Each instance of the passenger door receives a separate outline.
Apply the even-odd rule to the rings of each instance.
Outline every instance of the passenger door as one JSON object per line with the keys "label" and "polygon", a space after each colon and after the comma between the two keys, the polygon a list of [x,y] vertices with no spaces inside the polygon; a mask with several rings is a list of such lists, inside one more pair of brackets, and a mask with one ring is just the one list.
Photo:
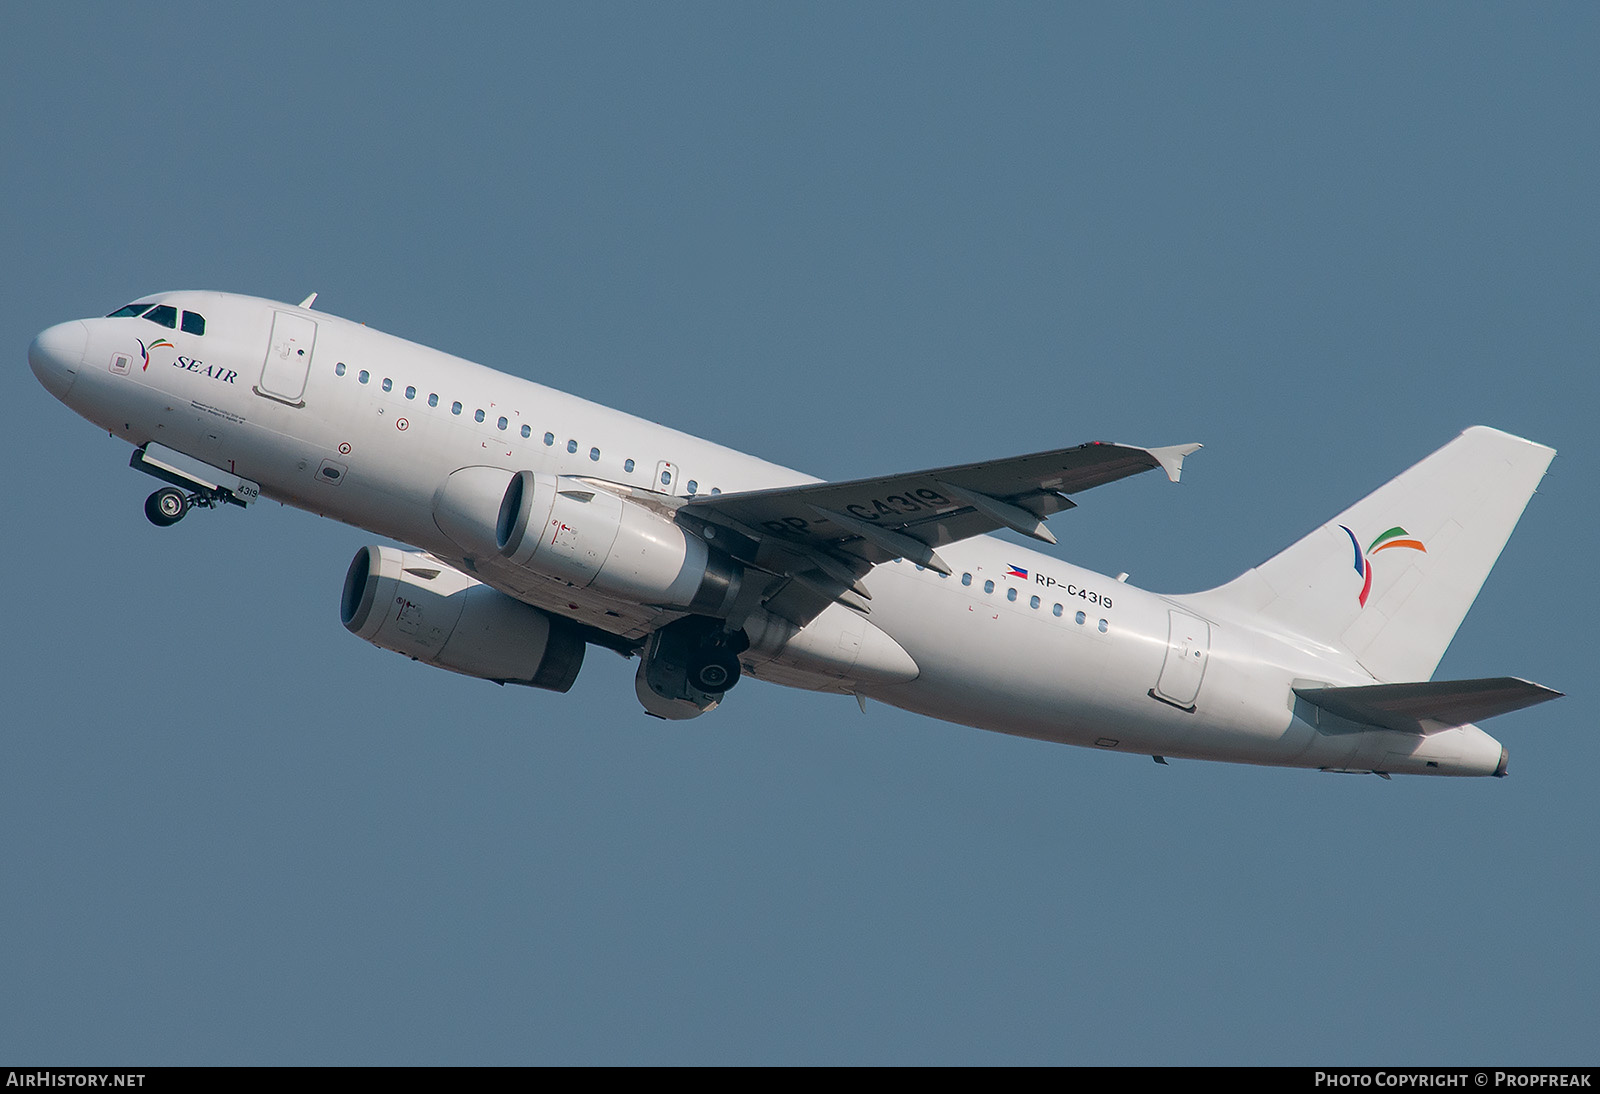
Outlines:
{"label": "passenger door", "polygon": [[1193,713],[1208,659],[1210,634],[1209,623],[1183,612],[1170,609],[1168,649],[1156,687],[1150,691],[1150,696]]}
{"label": "passenger door", "polygon": [[257,394],[297,407],[303,407],[316,334],[316,324],[313,320],[290,312],[276,311],[269,346],[260,380],[254,389]]}

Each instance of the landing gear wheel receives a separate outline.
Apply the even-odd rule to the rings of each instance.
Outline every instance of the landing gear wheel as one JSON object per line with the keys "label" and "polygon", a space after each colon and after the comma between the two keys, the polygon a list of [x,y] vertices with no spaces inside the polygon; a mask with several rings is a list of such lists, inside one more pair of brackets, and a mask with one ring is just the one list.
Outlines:
{"label": "landing gear wheel", "polygon": [[741,669],[737,656],[728,648],[712,646],[699,652],[690,665],[689,678],[693,687],[710,694],[721,694],[732,688],[740,679]]}
{"label": "landing gear wheel", "polygon": [[170,486],[156,491],[147,498],[144,508],[147,518],[158,527],[166,527],[175,524],[186,514],[190,506],[187,498],[183,492]]}

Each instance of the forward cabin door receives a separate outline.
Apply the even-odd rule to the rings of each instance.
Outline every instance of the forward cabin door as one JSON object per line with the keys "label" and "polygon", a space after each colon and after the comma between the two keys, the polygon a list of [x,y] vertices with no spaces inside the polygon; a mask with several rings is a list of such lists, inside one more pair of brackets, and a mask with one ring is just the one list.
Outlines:
{"label": "forward cabin door", "polygon": [[306,317],[291,312],[276,311],[268,350],[259,383],[254,387],[256,393],[296,407],[303,407],[316,334],[316,322]]}

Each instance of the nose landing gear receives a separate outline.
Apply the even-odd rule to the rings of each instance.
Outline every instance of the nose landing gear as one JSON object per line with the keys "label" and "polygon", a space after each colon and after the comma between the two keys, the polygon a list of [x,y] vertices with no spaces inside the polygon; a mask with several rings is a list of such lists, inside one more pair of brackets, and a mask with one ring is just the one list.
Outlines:
{"label": "nose landing gear", "polygon": [[202,491],[188,494],[174,487],[165,487],[154,492],[146,500],[144,507],[145,514],[151,523],[159,527],[168,527],[175,524],[185,516],[190,509],[195,507],[214,508],[218,502],[217,495]]}
{"label": "nose landing gear", "polygon": [[174,524],[186,514],[189,508],[189,501],[183,492],[171,487],[167,487],[156,491],[147,498],[144,507],[147,518],[158,527],[165,527]]}
{"label": "nose landing gear", "polygon": [[171,484],[154,492],[145,500],[144,511],[151,523],[159,527],[169,527],[182,519],[192,507],[214,508],[223,503],[246,507],[259,496],[260,485],[173,450],[151,443],[137,448],[130,459],[130,466]]}

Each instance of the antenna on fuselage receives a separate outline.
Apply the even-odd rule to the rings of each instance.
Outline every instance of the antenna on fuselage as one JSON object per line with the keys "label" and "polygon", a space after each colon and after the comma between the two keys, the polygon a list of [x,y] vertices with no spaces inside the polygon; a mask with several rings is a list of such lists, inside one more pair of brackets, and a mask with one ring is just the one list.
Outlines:
{"label": "antenna on fuselage", "polygon": [[311,309],[313,306],[318,294],[317,292],[313,292],[298,305],[304,309]]}

